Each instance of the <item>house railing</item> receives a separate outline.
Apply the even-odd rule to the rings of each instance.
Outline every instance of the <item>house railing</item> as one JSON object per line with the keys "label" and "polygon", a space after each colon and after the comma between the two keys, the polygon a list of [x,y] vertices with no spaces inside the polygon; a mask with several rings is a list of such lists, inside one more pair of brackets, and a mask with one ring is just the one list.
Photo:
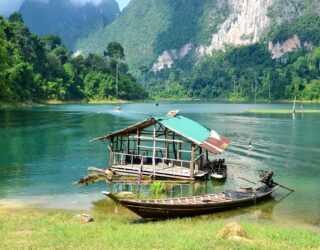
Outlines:
{"label": "house railing", "polygon": [[[174,168],[180,168],[180,173],[182,174],[184,169],[191,167],[192,161],[188,160],[173,159],[162,157],[155,157],[143,155],[134,154],[130,154],[119,152],[113,152],[113,165],[117,165],[122,168],[127,167],[134,169],[137,165],[143,169],[143,166],[153,166],[154,162],[154,169],[153,167],[154,172],[157,171],[166,169],[171,168],[172,173],[174,173]],[[200,160],[204,155],[200,155],[192,162],[195,166],[194,173],[197,173],[199,169]]]}

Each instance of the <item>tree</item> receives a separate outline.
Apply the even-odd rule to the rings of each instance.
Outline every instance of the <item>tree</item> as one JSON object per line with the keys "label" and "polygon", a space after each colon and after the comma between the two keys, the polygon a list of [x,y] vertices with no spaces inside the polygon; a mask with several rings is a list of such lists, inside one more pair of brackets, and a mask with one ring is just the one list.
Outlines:
{"label": "tree", "polygon": [[9,16],[8,20],[11,22],[24,23],[22,15],[16,12],[15,12]]}
{"label": "tree", "polygon": [[47,35],[43,37],[42,36],[42,41],[43,41],[45,46],[48,50],[52,50],[62,45],[62,43],[61,38],[55,35]]}
{"label": "tree", "polygon": [[149,70],[147,66],[140,66],[139,69],[142,75],[143,75],[143,79],[144,87],[146,87],[146,73],[150,71]]}
{"label": "tree", "polygon": [[121,44],[117,42],[112,42],[107,45],[107,49],[108,50],[104,51],[104,56],[114,59],[119,59],[124,60],[125,58],[124,50]]}

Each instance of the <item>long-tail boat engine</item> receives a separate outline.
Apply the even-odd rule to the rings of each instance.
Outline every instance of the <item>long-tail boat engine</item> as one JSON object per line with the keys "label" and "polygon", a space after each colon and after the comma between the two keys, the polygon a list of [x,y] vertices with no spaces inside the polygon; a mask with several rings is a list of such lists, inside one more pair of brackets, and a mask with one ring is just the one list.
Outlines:
{"label": "long-tail boat engine", "polygon": [[274,184],[273,177],[274,173],[271,171],[267,171],[263,170],[265,171],[261,171],[260,176],[261,180],[260,181],[265,184],[269,187],[272,188]]}

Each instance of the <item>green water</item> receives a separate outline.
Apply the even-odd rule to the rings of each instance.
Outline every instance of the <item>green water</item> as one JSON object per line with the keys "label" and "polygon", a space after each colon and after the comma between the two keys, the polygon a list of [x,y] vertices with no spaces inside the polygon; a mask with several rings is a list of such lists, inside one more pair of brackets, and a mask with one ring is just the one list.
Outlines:
{"label": "green water", "polygon": [[[120,112],[112,111],[112,105],[56,105],[37,107],[0,109],[0,203],[12,200],[24,202],[36,206],[54,208],[88,209],[93,206],[92,203],[102,199],[101,191],[111,189],[115,191],[132,190],[141,192],[148,196],[148,187],[140,187],[130,184],[118,184],[111,186],[101,183],[81,188],[73,183],[86,174],[88,166],[105,167],[108,162],[108,154],[106,144],[88,141],[93,138],[124,127],[152,115],[160,115],[175,109],[181,110],[182,114],[233,139],[230,149],[223,156],[229,165],[229,175],[226,183],[206,182],[171,186],[169,195],[174,196],[214,192],[244,186],[251,186],[237,177],[241,176],[256,181],[260,169],[272,169],[276,174],[275,180],[296,190],[297,191],[282,199],[288,192],[282,189],[276,192],[273,198],[259,205],[214,215],[220,217],[241,217],[289,222],[319,227],[320,223],[320,114],[296,114],[295,119],[289,114],[250,114],[245,111],[260,109],[290,109],[292,104],[250,104],[171,102],[162,102],[157,108],[153,103],[131,104],[123,104]],[[320,109],[320,104],[303,105],[305,109]],[[248,152],[247,145],[250,137],[253,142],[253,150]]]}

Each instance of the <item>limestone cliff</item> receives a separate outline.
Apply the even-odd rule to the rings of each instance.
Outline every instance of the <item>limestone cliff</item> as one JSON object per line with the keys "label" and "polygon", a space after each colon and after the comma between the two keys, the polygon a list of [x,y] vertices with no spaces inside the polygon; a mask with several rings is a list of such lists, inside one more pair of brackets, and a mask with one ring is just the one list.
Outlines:
{"label": "limestone cliff", "polygon": [[211,54],[213,50],[218,49],[223,49],[225,45],[229,44],[234,45],[242,45],[251,44],[259,41],[260,36],[269,28],[271,23],[270,19],[268,15],[268,8],[273,4],[274,0],[229,0],[230,9],[232,10],[228,18],[220,27],[219,31],[215,34],[212,35],[211,44],[208,46],[200,46],[197,50],[200,55]]}
{"label": "limestone cliff", "polygon": [[314,45],[313,44],[308,42],[304,42],[302,46],[300,39],[297,35],[294,35],[292,38],[288,39],[282,43],[278,42],[274,43],[271,41],[269,43],[269,50],[271,54],[273,59],[278,59],[290,52],[296,51],[304,47],[306,50],[311,51],[314,49]]}
{"label": "limestone cliff", "polygon": [[[275,0],[228,0],[227,2],[230,13],[228,17],[220,26],[217,32],[211,35],[211,41],[209,45],[201,45],[195,49],[196,55],[201,56],[211,54],[214,50],[223,49],[225,45],[234,45],[232,46],[252,44],[259,41],[261,35],[265,33],[270,26],[271,22],[270,18],[268,15],[268,9],[271,7]],[[158,71],[166,67],[169,68],[173,65],[175,59],[175,54],[165,51],[164,54],[160,55],[155,63],[154,63],[152,68],[154,72]],[[192,50],[187,51],[192,53]]]}
{"label": "limestone cliff", "polygon": [[[320,5],[318,0],[189,0],[132,0],[128,6],[114,22],[103,29],[97,30],[79,42],[77,48],[87,54],[91,52],[102,53],[107,43],[113,41],[121,42],[125,50],[127,63],[140,75],[139,67],[146,66],[155,72],[168,68],[172,68],[178,61],[184,62],[210,55],[216,50],[224,50],[226,45],[239,46],[262,42],[268,46],[268,38],[272,28],[302,16],[307,12],[315,12],[318,16]],[[281,43],[295,35],[291,34],[278,42]],[[276,46],[277,41],[273,40],[272,44]],[[304,38],[300,37],[303,41],[305,43]]]}

